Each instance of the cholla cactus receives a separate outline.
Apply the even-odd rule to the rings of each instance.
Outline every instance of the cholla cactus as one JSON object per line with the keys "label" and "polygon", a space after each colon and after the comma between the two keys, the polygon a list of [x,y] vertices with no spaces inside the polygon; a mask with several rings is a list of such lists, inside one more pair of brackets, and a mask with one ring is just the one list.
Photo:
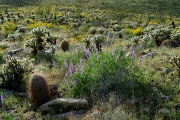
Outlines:
{"label": "cholla cactus", "polygon": [[180,41],[180,31],[179,33],[171,34],[171,39],[174,40]]}
{"label": "cholla cactus", "polygon": [[106,36],[101,34],[95,34],[93,37],[93,41],[96,43],[101,43],[105,41]]}
{"label": "cholla cactus", "polygon": [[174,65],[177,70],[178,70],[180,76],[180,56],[173,56],[170,60],[169,62],[173,65]]}
{"label": "cholla cactus", "polygon": [[82,42],[86,43],[86,48],[90,48],[90,44],[91,46],[93,36],[91,35],[87,36],[87,37],[82,39]]}
{"label": "cholla cactus", "polygon": [[15,57],[8,56],[6,62],[7,63],[3,65],[3,72],[2,70],[3,77],[3,81],[2,85],[9,89],[16,90],[24,83],[23,80],[24,76],[29,74],[32,70],[31,61],[30,62],[29,58],[23,58],[22,60],[18,59]]}
{"label": "cholla cactus", "polygon": [[91,27],[89,30],[89,34],[96,34],[97,28],[95,27]]}
{"label": "cholla cactus", "polygon": [[142,32],[145,34],[147,34],[151,31],[155,29],[155,26],[151,25],[153,26],[148,26],[145,28],[144,28]]}
{"label": "cholla cactus", "polygon": [[104,35],[100,34],[96,34],[93,38],[93,40],[96,45],[96,47],[98,51],[102,51],[101,47],[102,49],[102,47],[101,43],[104,42],[106,37]]}
{"label": "cholla cactus", "polygon": [[34,37],[38,38],[39,39],[43,39],[40,37],[45,37],[45,36],[48,32],[46,28],[41,26],[40,27],[34,28],[31,32],[31,36]]}
{"label": "cholla cactus", "polygon": [[111,30],[117,32],[117,31],[121,31],[121,26],[117,24],[115,24],[111,27],[113,28],[110,28]]}
{"label": "cholla cactus", "polygon": [[97,28],[96,32],[97,30],[97,34],[103,34],[105,30],[103,27],[99,27],[101,28]]}
{"label": "cholla cactus", "polygon": [[32,49],[31,52],[32,54],[36,56],[37,52],[40,51],[47,50],[50,48],[45,44],[49,44],[54,45],[56,44],[56,38],[50,35],[49,34],[49,33],[45,27],[36,27],[38,28],[34,28],[31,32],[30,35],[30,39],[26,41],[25,45],[26,49],[28,47]]}

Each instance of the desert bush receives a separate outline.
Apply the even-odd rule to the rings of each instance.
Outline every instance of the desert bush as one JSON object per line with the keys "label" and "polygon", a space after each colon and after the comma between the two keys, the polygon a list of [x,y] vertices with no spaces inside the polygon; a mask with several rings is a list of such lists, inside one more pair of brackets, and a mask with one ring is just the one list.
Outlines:
{"label": "desert bush", "polygon": [[141,35],[142,28],[138,27],[133,31],[133,33],[136,37],[137,36]]}
{"label": "desert bush", "polygon": [[26,28],[26,29],[30,30],[28,29],[31,29],[42,26],[48,28],[53,28],[54,26],[54,24],[52,23],[47,23],[39,22],[35,22],[37,23],[32,23],[27,25]]}
{"label": "desert bush", "polygon": [[32,70],[31,61],[27,58],[19,59],[15,57],[8,56],[6,62],[7,63],[3,65],[3,72],[2,70],[3,77],[2,86],[3,86],[9,89],[16,90],[22,90],[22,86],[23,88],[26,84],[25,77],[27,77],[31,71]]}
{"label": "desert bush", "polygon": [[86,97],[93,101],[98,100],[96,99],[101,99],[105,96],[110,92],[116,92],[124,96],[129,97],[143,97],[145,90],[148,94],[149,90],[148,84],[146,80],[146,78],[142,71],[137,67],[132,67],[132,63],[130,58],[126,58],[123,52],[121,51],[116,51],[116,53],[112,54],[109,52],[104,52],[100,54],[92,54],[92,56],[87,60],[85,65],[80,67],[79,66],[79,71],[78,71],[73,74],[72,80],[72,89],[70,89],[70,92],[76,97]]}
{"label": "desert bush", "polygon": [[16,29],[16,25],[14,23],[10,22],[7,22],[1,25],[1,26],[3,37],[5,37],[5,38],[9,35],[7,34],[14,33],[15,29]]}

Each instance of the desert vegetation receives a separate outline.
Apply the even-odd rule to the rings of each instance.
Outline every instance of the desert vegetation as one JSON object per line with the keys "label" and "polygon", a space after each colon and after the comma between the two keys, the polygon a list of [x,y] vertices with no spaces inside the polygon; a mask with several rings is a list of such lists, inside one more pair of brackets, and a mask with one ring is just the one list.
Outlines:
{"label": "desert vegetation", "polygon": [[171,1],[167,0],[162,1],[148,0],[55,0],[41,0],[37,1],[17,0],[0,0],[0,93],[0,118],[4,120],[14,120],[48,119],[46,120],[57,119],[102,120],[137,120],[176,120],[180,119],[180,21],[180,2],[176,0]]}

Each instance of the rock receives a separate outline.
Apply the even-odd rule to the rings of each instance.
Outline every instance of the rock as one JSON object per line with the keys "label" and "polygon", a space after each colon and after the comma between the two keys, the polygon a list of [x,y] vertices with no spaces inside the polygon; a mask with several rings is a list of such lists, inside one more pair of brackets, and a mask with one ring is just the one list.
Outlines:
{"label": "rock", "polygon": [[167,97],[169,96],[163,95],[162,94],[161,99],[166,100],[170,97]]}
{"label": "rock", "polygon": [[83,99],[67,98],[59,98],[52,100],[46,103],[41,106],[40,107],[40,111],[44,112],[45,113],[49,112],[54,113],[59,113],[68,112],[73,110],[78,111],[84,109],[86,109],[88,104],[87,100]]}
{"label": "rock", "polygon": [[163,108],[159,110],[158,113],[161,114],[170,114],[171,113],[169,109]]}
{"label": "rock", "polygon": [[54,116],[54,119],[57,120],[69,120],[71,118],[75,119],[79,119],[82,115],[77,113],[72,112],[68,112],[66,113],[58,114]]}
{"label": "rock", "polygon": [[127,99],[127,103],[131,104],[135,104],[136,103],[140,101],[136,99]]}
{"label": "rock", "polygon": [[147,53],[147,54],[142,56],[143,58],[152,57],[156,55],[156,53],[154,52],[149,52],[151,53]]}

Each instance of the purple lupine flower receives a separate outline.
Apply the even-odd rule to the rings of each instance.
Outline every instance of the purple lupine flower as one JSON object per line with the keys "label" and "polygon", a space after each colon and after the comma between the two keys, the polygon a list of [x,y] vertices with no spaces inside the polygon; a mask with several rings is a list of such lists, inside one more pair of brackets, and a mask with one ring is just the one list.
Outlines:
{"label": "purple lupine flower", "polygon": [[76,48],[75,51],[76,54],[78,54],[78,48]]}
{"label": "purple lupine flower", "polygon": [[2,93],[1,92],[1,97],[0,95],[1,100],[2,110],[4,110],[4,97]]}
{"label": "purple lupine flower", "polygon": [[71,62],[68,68],[68,71],[70,75],[72,75],[74,71],[74,70],[72,62]]}
{"label": "purple lupine flower", "polygon": [[94,62],[92,62],[92,67],[94,67]]}
{"label": "purple lupine flower", "polygon": [[140,65],[142,63],[143,57],[141,54],[140,61]]}
{"label": "purple lupine flower", "polygon": [[129,49],[132,54],[133,51],[133,47],[131,46],[130,45]]}
{"label": "purple lupine flower", "polygon": [[64,63],[65,67],[68,68],[68,64],[66,59],[65,58]]}
{"label": "purple lupine flower", "polygon": [[82,66],[83,60],[81,57],[80,60],[79,67]]}
{"label": "purple lupine flower", "polygon": [[131,51],[132,57],[133,62],[135,58],[135,51],[133,49],[132,53]]}
{"label": "purple lupine flower", "polygon": [[110,36],[110,32],[108,32],[107,37],[108,40]]}
{"label": "purple lupine flower", "polygon": [[76,85],[76,81],[72,81],[72,84],[75,85]]}
{"label": "purple lupine flower", "polygon": [[112,41],[113,43],[114,40],[114,36],[113,34]]}
{"label": "purple lupine flower", "polygon": [[84,66],[81,66],[81,75],[85,74],[84,73]]}
{"label": "purple lupine flower", "polygon": [[119,57],[120,56],[116,56],[116,63],[118,61]]}
{"label": "purple lupine flower", "polygon": [[128,48],[124,43],[123,50],[125,52],[126,52]]}
{"label": "purple lupine flower", "polygon": [[93,43],[93,48],[96,52],[97,51],[96,47],[96,43]]}
{"label": "purple lupine flower", "polygon": [[85,48],[85,54],[86,58],[87,58],[91,56],[91,53],[88,47],[86,50]]}

